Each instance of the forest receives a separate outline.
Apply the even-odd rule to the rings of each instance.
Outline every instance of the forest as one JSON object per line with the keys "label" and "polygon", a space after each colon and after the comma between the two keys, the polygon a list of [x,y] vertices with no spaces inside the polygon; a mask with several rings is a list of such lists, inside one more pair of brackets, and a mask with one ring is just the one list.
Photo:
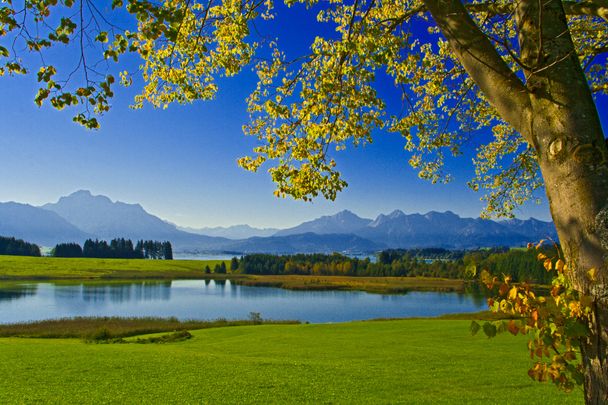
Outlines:
{"label": "forest", "polygon": [[12,237],[0,237],[0,255],[30,256],[41,256],[40,248],[35,244],[27,242],[23,240]]}
{"label": "forest", "polygon": [[150,240],[146,241],[140,240],[134,245],[130,239],[116,238],[108,242],[104,240],[97,240],[87,239],[82,247],[76,243],[64,243],[56,245],[51,251],[51,255],[55,257],[75,257],[98,258],[150,259],[156,259],[173,260],[172,244],[168,241],[163,242]]}
{"label": "forest", "polygon": [[[368,258],[364,259],[353,258],[336,253],[330,255],[322,254],[273,255],[265,254],[252,254],[243,256],[239,261],[238,270],[243,274],[271,275],[291,274],[300,275],[335,275],[373,277],[377,276],[386,277],[437,277],[457,279],[470,279],[483,269],[494,275],[510,275],[514,282],[528,281],[534,283],[547,284],[551,282],[551,276],[537,259],[538,251],[522,249],[493,248],[464,251],[455,251],[440,249],[385,250],[379,253],[375,262]],[[546,248],[543,252],[555,254],[554,248]]]}

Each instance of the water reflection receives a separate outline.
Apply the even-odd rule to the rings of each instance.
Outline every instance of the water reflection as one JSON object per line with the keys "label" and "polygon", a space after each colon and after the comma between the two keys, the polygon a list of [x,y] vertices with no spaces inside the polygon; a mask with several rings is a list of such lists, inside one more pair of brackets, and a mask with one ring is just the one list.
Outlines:
{"label": "water reflection", "polygon": [[75,316],[173,316],[183,319],[247,318],[249,312],[260,312],[264,318],[279,319],[296,319],[313,322],[333,322],[388,317],[436,316],[441,314],[478,311],[486,308],[485,299],[478,291],[454,292],[421,292],[411,291],[406,294],[383,295],[354,291],[297,291],[266,287],[252,287],[232,284],[229,280],[176,280],[176,281],[112,283],[52,284],[52,283],[0,285],[0,323],[5,323]]}
{"label": "water reflection", "polygon": [[36,294],[37,289],[37,285],[33,284],[0,284],[0,301],[10,301],[15,300]]}
{"label": "water reflection", "polygon": [[52,288],[54,296],[58,302],[67,301],[81,301],[85,303],[102,303],[106,302],[119,303],[134,301],[165,300],[170,300],[171,296],[171,281],[155,282],[146,281],[137,283],[132,282],[128,283],[101,284],[97,283],[91,284],[81,284],[57,285]]}

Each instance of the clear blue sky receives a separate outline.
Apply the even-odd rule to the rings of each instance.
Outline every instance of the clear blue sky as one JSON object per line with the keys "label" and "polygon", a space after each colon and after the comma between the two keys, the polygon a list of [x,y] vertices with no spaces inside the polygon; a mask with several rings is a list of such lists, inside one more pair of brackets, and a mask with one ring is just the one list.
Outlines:
{"label": "clear blue sky", "polygon": [[[434,185],[419,179],[407,163],[408,155],[403,149],[403,140],[397,135],[376,132],[373,144],[357,149],[349,149],[339,154],[338,164],[350,186],[333,202],[318,199],[311,203],[275,198],[272,193],[274,186],[265,170],[253,175],[237,167],[236,160],[250,151],[255,141],[242,135],[241,126],[247,120],[245,99],[255,84],[253,74],[248,71],[237,78],[220,81],[220,90],[215,101],[183,106],[173,106],[166,110],[155,110],[149,107],[136,111],[128,109],[134,91],[118,88],[112,110],[102,118],[100,131],[87,131],[71,122],[71,111],[57,112],[48,107],[37,108],[32,101],[36,90],[35,76],[0,78],[0,117],[2,121],[0,137],[0,201],[17,201],[36,205],[56,201],[59,197],[80,189],[87,189],[120,201],[141,203],[149,212],[180,225],[193,227],[229,225],[245,223],[263,227],[287,227],[315,217],[349,209],[362,216],[371,217],[397,209],[408,213],[451,210],[463,216],[478,216],[481,209],[480,195],[465,187],[473,172],[470,155],[450,165],[455,180],[450,185]],[[279,19],[279,31],[289,25],[291,34],[282,37],[281,44],[315,34],[310,20],[298,19],[292,14]],[[531,203],[516,212],[517,217],[549,219],[547,204],[539,205]],[[295,54],[304,44],[297,41],[287,49]]]}

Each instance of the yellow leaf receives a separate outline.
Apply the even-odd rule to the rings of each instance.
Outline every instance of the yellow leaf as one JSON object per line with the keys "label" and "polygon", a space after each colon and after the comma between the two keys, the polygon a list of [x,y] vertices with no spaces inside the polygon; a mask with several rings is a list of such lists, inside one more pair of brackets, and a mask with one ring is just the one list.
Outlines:
{"label": "yellow leaf", "polygon": [[555,269],[560,272],[563,272],[565,264],[563,260],[559,258],[555,265]]}
{"label": "yellow leaf", "polygon": [[551,271],[553,266],[552,265],[552,260],[548,258],[546,259],[545,259],[543,264],[544,268],[548,271]]}
{"label": "yellow leaf", "polygon": [[517,293],[518,291],[517,287],[512,287],[509,292],[509,299],[511,300],[515,300],[517,297]]}
{"label": "yellow leaf", "polygon": [[596,281],[596,276],[597,270],[596,268],[592,268],[587,272],[588,278],[592,281]]}

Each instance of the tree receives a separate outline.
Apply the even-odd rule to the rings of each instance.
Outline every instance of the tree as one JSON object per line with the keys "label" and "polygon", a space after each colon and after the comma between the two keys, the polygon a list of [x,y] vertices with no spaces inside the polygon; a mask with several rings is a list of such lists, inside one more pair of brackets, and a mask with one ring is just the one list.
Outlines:
{"label": "tree", "polygon": [[[159,107],[213,97],[217,89],[215,77],[236,75],[244,66],[254,64],[260,80],[247,102],[251,119],[244,132],[261,140],[253,155],[239,160],[242,167],[256,171],[265,163],[275,165],[268,170],[277,185],[276,195],[308,200],[320,194],[331,199],[347,185],[337,169],[334,150],[371,141],[375,129],[383,129],[402,134],[412,155],[410,161],[422,177],[434,182],[450,180],[442,165],[446,154],[460,155],[462,146],[474,138],[480,145],[475,162],[477,175],[470,183],[471,188],[485,190],[486,215],[511,215],[512,208],[532,197],[534,190],[544,185],[569,270],[568,277],[578,293],[589,301],[588,335],[580,340],[585,373],[585,395],[587,403],[608,403],[608,194],[608,150],[598,114],[597,100],[608,93],[608,77],[606,71],[608,4],[605,0],[569,1],[565,0],[477,2],[462,0],[351,0],[318,5],[316,0],[287,0],[285,4],[305,3],[317,12],[319,21],[336,27],[328,37],[316,36],[308,55],[290,59],[279,49],[276,41],[254,40],[262,21],[251,31],[254,19],[271,20],[276,12],[272,1],[169,0],[164,2],[113,0],[112,8],[124,8],[135,17],[135,29],[122,31],[88,0],[59,2],[30,1],[17,5],[10,1],[0,8],[0,36],[13,46],[0,46],[0,57],[7,59],[0,73],[18,74],[28,72],[24,62],[15,53],[17,43],[37,54],[55,43],[73,44],[78,50],[78,67],[85,81],[77,85],[71,72],[66,81],[56,77],[57,67],[44,64],[36,74],[41,87],[34,100],[40,105],[47,100],[56,108],[79,106],[74,121],[93,129],[100,125],[94,115],[108,110],[114,75],[101,75],[91,60],[97,48],[106,60],[118,61],[128,51],[142,58],[143,91],[135,98],[135,108],[146,102]],[[386,103],[376,89],[376,83],[387,75],[402,93],[402,112]],[[132,83],[132,75],[126,70],[119,75],[124,85]]]}
{"label": "tree", "polygon": [[134,258],[143,259],[144,257],[144,245],[142,240],[139,240],[136,244],[136,245],[134,249]]}
{"label": "tree", "polygon": [[79,244],[75,243],[63,243],[61,244],[57,244],[52,250],[51,255],[55,257],[73,257],[77,258],[79,257],[83,257],[83,252],[82,248]]}
{"label": "tree", "polygon": [[6,237],[0,236],[0,255],[6,255],[29,256],[41,256],[41,254],[39,246],[35,244],[26,242],[26,241],[12,237]]}
{"label": "tree", "polygon": [[238,269],[239,265],[239,261],[237,257],[233,257],[231,260],[230,265],[230,271],[232,272],[236,272]]}
{"label": "tree", "polygon": [[163,252],[163,256],[165,260],[173,260],[173,256],[172,247],[171,243],[168,241],[166,241],[162,243]]}
{"label": "tree", "polygon": [[215,265],[214,268],[214,273],[219,274],[225,274],[227,273],[227,269],[226,265],[224,261],[222,261],[222,262]]}

